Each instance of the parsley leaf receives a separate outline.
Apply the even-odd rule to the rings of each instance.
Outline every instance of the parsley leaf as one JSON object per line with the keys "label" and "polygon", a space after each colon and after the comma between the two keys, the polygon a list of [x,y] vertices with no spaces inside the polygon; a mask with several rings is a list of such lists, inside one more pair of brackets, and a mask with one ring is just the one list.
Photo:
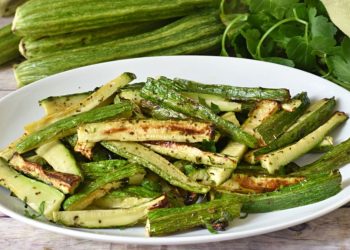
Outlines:
{"label": "parsley leaf", "polygon": [[278,19],[282,19],[287,11],[291,8],[297,3],[300,1],[296,0],[251,0],[250,3],[250,11],[253,13],[265,12],[270,14],[276,18]]}
{"label": "parsley leaf", "polygon": [[350,38],[345,38],[347,39],[344,39],[341,45],[341,54],[333,55],[335,56],[330,56],[328,60],[333,70],[333,75],[338,79],[346,83],[345,86],[349,88],[350,88]]}
{"label": "parsley leaf", "polygon": [[302,37],[299,36],[292,38],[287,45],[286,50],[287,55],[289,59],[293,60],[296,66],[302,68],[312,71],[315,70],[316,60],[316,56],[312,54],[313,50],[313,49],[309,43]]}
{"label": "parsley leaf", "polygon": [[311,32],[311,36],[312,38],[317,37],[323,37],[332,38],[334,41],[334,45],[336,42],[333,36],[337,33],[337,28],[330,22],[327,20],[329,19],[324,16],[320,15],[316,17],[317,12],[316,8],[310,8],[309,11],[309,20]]}

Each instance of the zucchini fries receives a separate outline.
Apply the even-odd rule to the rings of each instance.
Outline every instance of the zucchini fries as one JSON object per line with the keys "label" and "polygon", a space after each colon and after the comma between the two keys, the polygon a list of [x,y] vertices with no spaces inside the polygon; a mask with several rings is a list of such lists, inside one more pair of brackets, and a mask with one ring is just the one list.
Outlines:
{"label": "zucchini fries", "polygon": [[[26,133],[0,152],[0,185],[7,188],[32,209],[52,221],[67,226],[90,228],[116,228],[144,224],[148,236],[160,236],[204,226],[211,232],[225,229],[233,219],[239,217],[240,212],[260,213],[306,205],[326,199],[341,191],[341,175],[338,169],[350,162],[350,139],[335,146],[329,133],[347,120],[348,116],[343,112],[334,110],[336,103],[335,98],[327,98],[311,102],[306,92],[300,93],[291,98],[288,89],[237,87],[219,84],[204,84],[185,79],[148,78],[146,82],[130,84],[136,77],[133,73],[124,73],[118,77],[95,90],[63,96],[52,96],[39,101],[46,114],[43,118],[25,126]],[[317,160],[305,166],[300,166],[292,162],[305,154],[314,151],[325,153]],[[18,24],[18,32],[27,32],[25,28]]]}

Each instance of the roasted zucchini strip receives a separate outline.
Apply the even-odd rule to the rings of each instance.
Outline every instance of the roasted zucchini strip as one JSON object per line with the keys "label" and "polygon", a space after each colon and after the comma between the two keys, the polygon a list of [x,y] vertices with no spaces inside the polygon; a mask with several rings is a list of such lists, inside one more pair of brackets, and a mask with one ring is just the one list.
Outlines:
{"label": "roasted zucchini strip", "polygon": [[240,215],[241,204],[231,199],[224,200],[224,198],[198,204],[177,208],[162,208],[151,210],[148,214],[148,219],[146,225],[146,231],[149,236],[158,236],[165,235],[201,226],[211,225],[220,222],[228,223],[229,222]]}
{"label": "roasted zucchini strip", "polygon": [[12,158],[9,163],[13,167],[17,170],[27,175],[29,175],[39,180],[51,185],[66,194],[73,193],[80,183],[82,177],[76,175],[54,171],[46,170],[40,165],[32,162],[26,161],[18,154],[15,154]]}
{"label": "roasted zucchini strip", "polygon": [[36,154],[42,157],[55,171],[77,175],[83,177],[80,170],[78,165],[74,157],[67,147],[66,149],[64,144],[59,141],[54,141],[43,145],[36,149]]}
{"label": "roasted zucchini strip", "polygon": [[124,115],[131,112],[133,107],[130,103],[125,103],[110,105],[95,109],[59,120],[44,128],[25,137],[16,145],[16,149],[18,153],[23,153],[40,146],[51,141],[63,138],[74,133],[77,127],[85,123],[93,122],[97,122],[103,120],[109,119]]}
{"label": "roasted zucchini strip", "polygon": [[254,175],[254,176],[247,174],[234,173],[230,179],[226,181],[222,184],[215,188],[218,191],[229,192],[233,192],[246,193],[244,192],[252,193],[256,193],[271,192],[283,187],[296,184],[306,179],[303,177],[292,177],[276,176]]}
{"label": "roasted zucchini strip", "polygon": [[[106,175],[109,175],[119,171],[119,168],[128,164],[129,164],[129,162],[125,160],[103,160],[101,161],[95,161],[81,164],[84,175],[87,178],[92,180],[100,178]],[[145,175],[145,172],[142,171],[138,173],[133,175],[128,178],[128,183],[131,185],[138,185],[142,182]]]}
{"label": "roasted zucchini strip", "polygon": [[224,155],[216,153],[208,152],[203,151],[193,146],[187,144],[177,143],[172,141],[170,142],[148,142],[143,144],[159,154],[170,156],[174,158],[188,161],[196,164],[200,164],[219,167],[223,168],[227,168],[234,169],[237,164],[237,160],[232,157],[228,157]]}
{"label": "roasted zucchini strip", "polygon": [[232,123],[225,120],[211,111],[210,109],[188,98],[183,96],[172,88],[172,82],[159,82],[153,79],[149,78],[145,85],[141,91],[141,96],[157,104],[184,114],[193,117],[201,119],[207,121],[212,122],[219,129],[223,131],[229,135],[234,139],[248,146],[253,148],[257,146],[257,141],[254,137],[247,133],[243,131]]}
{"label": "roasted zucchini strip", "polygon": [[128,186],[119,190],[115,190],[100,198],[94,201],[92,205],[101,208],[106,209],[125,208],[129,208],[140,205],[161,196],[161,192],[155,192],[141,186]]}
{"label": "roasted zucchini strip", "polygon": [[297,184],[285,187],[273,192],[258,194],[241,194],[237,193],[223,194],[223,199],[233,198],[235,201],[239,201],[243,203],[242,212],[253,213],[261,213],[285,209],[307,205],[326,199],[338,193],[341,189],[341,174],[337,171],[334,172],[317,174],[317,176],[311,177]]}
{"label": "roasted zucchini strip", "polygon": [[167,203],[166,197],[164,195],[145,203],[131,208],[119,209],[95,210],[69,211],[58,211],[53,213],[53,221],[67,226],[81,227],[88,228],[107,228],[114,227],[131,226],[139,223],[145,220],[149,209],[153,209],[165,206]]}
{"label": "roasted zucchini strip", "polygon": [[350,147],[350,139],[347,139],[347,140],[335,146],[334,147],[333,149],[321,156],[318,160],[317,160],[299,169],[301,170],[291,174],[295,175],[305,175],[316,174],[320,172],[326,171],[330,171],[335,170],[349,163],[350,161],[350,153],[349,155]]}
{"label": "roasted zucchini strip", "polygon": [[250,100],[260,100],[264,99],[280,101],[284,102],[290,99],[289,89],[276,89],[262,88],[236,87],[228,85],[221,85],[205,84],[189,80],[181,79],[174,79],[174,80],[179,88],[183,91],[193,92],[207,94],[214,94],[230,100],[241,100],[245,101]]}
{"label": "roasted zucchini strip", "polygon": [[106,122],[85,124],[78,128],[78,142],[97,142],[105,140],[130,141],[164,141],[187,142],[201,142],[204,140],[211,140],[214,135],[214,129],[212,124],[187,120],[186,121],[170,120],[140,119],[142,120],[119,120]]}
{"label": "roasted zucchini strip", "polygon": [[37,212],[43,212],[43,214],[47,219],[51,220],[53,212],[59,210],[63,201],[65,197],[64,194],[59,191],[55,188],[44,183],[34,180],[23,175],[11,168],[9,166],[4,160],[0,158],[0,185],[8,189],[19,199],[26,203],[30,207]]}
{"label": "roasted zucchini strip", "polygon": [[109,99],[118,90],[129,83],[137,77],[133,73],[124,73],[119,76],[111,81],[107,83],[98,89],[81,101],[72,106],[57,113],[53,113],[42,118],[25,126],[25,130],[28,134],[39,130],[59,120],[70,116],[79,114],[84,112],[89,111],[99,106]]}
{"label": "roasted zucchini strip", "polygon": [[64,210],[81,210],[85,208],[90,205],[93,201],[102,197],[107,194],[110,190],[115,189],[121,186],[123,179],[128,178],[136,174],[145,173],[145,170],[137,164],[127,164],[129,165],[122,166],[118,168],[118,171],[103,176],[91,182],[86,183],[78,189],[76,193],[65,200],[63,206]]}
{"label": "roasted zucchini strip", "polygon": [[54,113],[60,112],[73,106],[79,105],[79,103],[93,93],[93,92],[89,91],[89,92],[78,93],[65,95],[57,96],[51,96],[46,98],[39,101],[39,105],[44,109],[46,115],[50,115]]}
{"label": "roasted zucchini strip", "polygon": [[296,100],[300,100],[301,102],[299,106],[292,112],[287,111],[282,109],[282,110],[278,112],[271,116],[255,129],[256,134],[259,136],[262,145],[267,145],[273,141],[281,135],[291,127],[297,120],[302,115],[309,105],[310,101],[306,93],[304,92],[295,96],[291,101],[292,102]]}
{"label": "roasted zucchini strip", "polygon": [[336,112],[328,121],[309,134],[304,137],[295,143],[278,150],[263,155],[259,157],[260,162],[263,168],[268,169],[269,173],[273,173],[281,167],[298,158],[309,151],[321,142],[326,135],[333,129],[348,119],[348,116],[341,112]]}
{"label": "roasted zucchini strip", "polygon": [[210,187],[199,184],[191,180],[185,175],[177,168],[166,159],[140,144],[131,142],[105,141],[101,142],[102,146],[115,153],[127,159],[131,162],[137,163],[149,169],[173,185],[184,189],[190,191],[197,193],[207,193],[210,189]]}

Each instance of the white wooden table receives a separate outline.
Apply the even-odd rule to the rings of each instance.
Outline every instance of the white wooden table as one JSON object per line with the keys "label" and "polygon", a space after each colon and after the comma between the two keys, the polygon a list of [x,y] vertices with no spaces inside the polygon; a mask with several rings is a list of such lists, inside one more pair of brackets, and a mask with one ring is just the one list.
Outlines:
{"label": "white wooden table", "polygon": [[[189,245],[181,246],[149,246],[116,244],[78,239],[49,232],[21,223],[5,215],[0,212],[0,249],[58,249],[68,249],[81,250],[92,249],[96,250],[109,249],[157,249],[161,250],[190,249],[212,250],[221,249],[233,250],[244,249],[282,249],[286,250],[291,249],[350,249],[350,203],[348,205],[318,219],[291,228],[268,234],[254,237],[217,243]],[[12,71],[11,64],[0,67],[0,98],[16,90],[16,83]],[[10,19],[0,19],[0,27],[10,21]]]}

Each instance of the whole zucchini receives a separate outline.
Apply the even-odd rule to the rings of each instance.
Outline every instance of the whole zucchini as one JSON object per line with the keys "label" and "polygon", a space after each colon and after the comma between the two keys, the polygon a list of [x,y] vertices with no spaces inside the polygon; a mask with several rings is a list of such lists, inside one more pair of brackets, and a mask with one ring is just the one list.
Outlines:
{"label": "whole zucchini", "polygon": [[[147,55],[164,50],[168,53],[170,49],[175,50],[173,53],[180,53],[175,49],[179,46],[186,45],[190,43],[199,42],[204,39],[211,38],[215,39],[214,45],[217,44],[217,37],[222,33],[224,26],[219,19],[216,11],[206,11],[194,15],[188,16],[154,31],[109,42],[66,51],[58,52],[48,56],[30,59],[18,65],[15,71],[16,77],[19,87],[56,73],[75,68],[96,63],[113,60]],[[193,44],[193,49],[183,48],[181,52],[195,53],[197,44]],[[198,50],[203,52],[203,45],[199,43]],[[209,47],[213,47],[212,43]]]}
{"label": "whole zucchini", "polygon": [[20,56],[20,54],[18,50],[18,46],[20,39],[20,38],[13,34],[11,30],[11,26],[10,24],[5,26],[0,29],[0,65],[1,65],[14,59]]}
{"label": "whole zucchini", "polygon": [[14,19],[13,30],[21,36],[30,36],[37,37],[60,34],[111,26],[116,24],[154,20],[160,20],[175,17],[179,17],[191,14],[196,12],[200,9],[217,6],[219,1],[215,0],[178,0],[174,1],[154,0],[100,1],[102,0],[53,0],[49,1],[43,0],[34,0],[18,8]]}
{"label": "whole zucchini", "polygon": [[169,23],[169,20],[160,21],[152,21],[128,24],[120,24],[109,27],[71,33],[52,36],[48,36],[37,38],[29,37],[25,37],[21,40],[19,49],[22,55],[27,58],[32,58],[44,56],[57,52],[57,51],[71,49],[107,42],[128,36],[132,36],[159,28]]}

